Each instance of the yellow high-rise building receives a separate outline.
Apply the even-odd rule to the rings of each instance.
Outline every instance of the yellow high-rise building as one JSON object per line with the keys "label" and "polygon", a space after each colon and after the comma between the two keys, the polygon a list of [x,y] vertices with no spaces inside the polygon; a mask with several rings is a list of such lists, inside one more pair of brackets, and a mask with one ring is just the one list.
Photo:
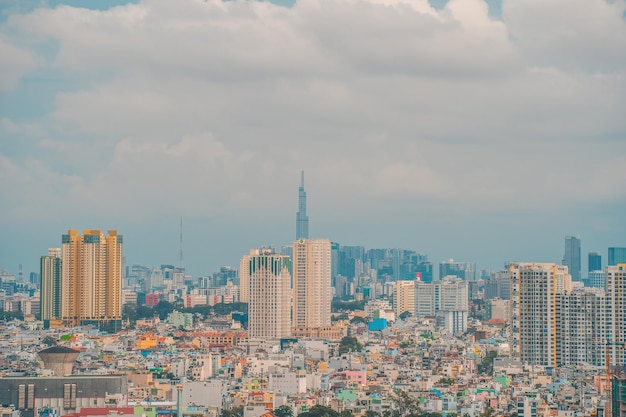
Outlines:
{"label": "yellow high-rise building", "polygon": [[99,230],[85,230],[81,236],[76,230],[69,230],[68,234],[62,235],[62,321],[65,326],[75,326],[87,324],[94,324],[105,330],[114,332],[120,329],[122,313],[122,236],[117,234],[116,230],[109,230],[107,236]]}

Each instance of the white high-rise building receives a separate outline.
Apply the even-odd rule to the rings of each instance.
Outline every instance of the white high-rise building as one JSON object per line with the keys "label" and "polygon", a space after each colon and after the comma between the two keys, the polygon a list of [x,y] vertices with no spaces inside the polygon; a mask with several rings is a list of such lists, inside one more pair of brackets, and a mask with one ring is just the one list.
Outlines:
{"label": "white high-rise building", "polygon": [[595,288],[584,288],[568,294],[560,294],[556,296],[556,308],[557,330],[556,334],[557,352],[557,365],[575,365],[582,363],[598,366],[604,366],[605,362],[606,318],[606,298],[603,290]]}
{"label": "white high-rise building", "polygon": [[469,307],[468,282],[455,276],[446,276],[443,280],[430,283],[426,283],[418,281],[415,282],[415,295],[414,300],[416,318],[423,318],[429,316],[436,316],[438,325],[445,328],[452,334],[456,334],[464,332],[467,328],[467,322],[469,311]]}
{"label": "white high-rise building", "polygon": [[293,246],[293,315],[293,326],[297,328],[304,328],[327,327],[331,325],[331,300],[332,296],[331,281],[331,242],[326,239],[298,239]]}
{"label": "white high-rise building", "polygon": [[510,341],[512,354],[527,364],[553,366],[557,366],[557,295],[568,294],[572,292],[572,281],[566,266],[544,263],[509,263],[511,299],[511,325]]}
{"label": "white high-rise building", "polygon": [[248,301],[249,320],[248,325],[249,336],[255,338],[279,338],[291,336],[291,277],[290,272],[291,262],[288,256],[274,253],[271,249],[252,250],[250,255],[243,256],[242,263],[246,262],[246,275],[249,284]]}
{"label": "white high-rise building", "polygon": [[619,264],[614,266],[607,266],[605,270],[605,292],[607,300],[606,314],[607,320],[607,339],[609,343],[611,364],[623,366],[626,362],[626,264]]}

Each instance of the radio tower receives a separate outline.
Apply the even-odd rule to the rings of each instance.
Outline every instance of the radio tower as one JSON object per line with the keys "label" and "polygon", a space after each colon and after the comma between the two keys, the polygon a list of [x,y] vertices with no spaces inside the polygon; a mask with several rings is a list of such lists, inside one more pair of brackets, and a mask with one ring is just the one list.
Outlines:
{"label": "radio tower", "polygon": [[179,258],[179,268],[181,271],[184,270],[183,246],[183,222],[182,217],[181,215],[180,222],[180,237]]}

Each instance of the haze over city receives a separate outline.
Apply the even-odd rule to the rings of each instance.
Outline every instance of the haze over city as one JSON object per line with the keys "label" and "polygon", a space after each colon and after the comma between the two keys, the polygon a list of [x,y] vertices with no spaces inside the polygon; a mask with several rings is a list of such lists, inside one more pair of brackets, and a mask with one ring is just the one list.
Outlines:
{"label": "haze over city", "polygon": [[183,218],[185,266],[193,276],[214,272],[221,265],[234,265],[251,247],[292,244],[300,171],[305,172],[311,235],[354,246],[410,248],[427,254],[434,264],[446,258],[477,262],[480,268],[500,269],[506,261],[561,262],[565,235],[580,236],[583,253],[624,245],[626,201],[626,53],[625,3],[583,0],[485,2],[473,0],[443,2],[300,0],[295,3],[149,0],[137,2],[73,1],[4,1],[0,6],[0,187],[2,198],[0,269],[37,271],[39,259],[68,229],[113,228],[123,234],[126,261],[148,265],[179,262],[179,218]]}

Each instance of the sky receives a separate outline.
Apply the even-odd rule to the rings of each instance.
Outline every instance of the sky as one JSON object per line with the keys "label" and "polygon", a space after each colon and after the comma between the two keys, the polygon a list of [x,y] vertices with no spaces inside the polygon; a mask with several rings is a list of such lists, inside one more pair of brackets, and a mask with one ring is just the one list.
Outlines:
{"label": "sky", "polygon": [[447,259],[477,262],[479,268],[500,269],[506,261],[561,262],[566,234],[582,238],[582,252],[599,251],[605,263],[608,246],[626,246],[626,2],[622,0],[449,0],[319,0],[241,1],[202,0],[74,1],[0,0],[0,268],[16,274],[21,263],[25,273],[38,270],[39,259],[70,229],[116,229],[124,236],[125,261],[150,266],[179,263],[179,225],[183,217],[184,265],[193,276],[213,273],[222,265],[235,265],[252,247],[293,243],[300,171],[304,169],[311,236],[368,248],[404,248],[426,253],[434,263]]}

